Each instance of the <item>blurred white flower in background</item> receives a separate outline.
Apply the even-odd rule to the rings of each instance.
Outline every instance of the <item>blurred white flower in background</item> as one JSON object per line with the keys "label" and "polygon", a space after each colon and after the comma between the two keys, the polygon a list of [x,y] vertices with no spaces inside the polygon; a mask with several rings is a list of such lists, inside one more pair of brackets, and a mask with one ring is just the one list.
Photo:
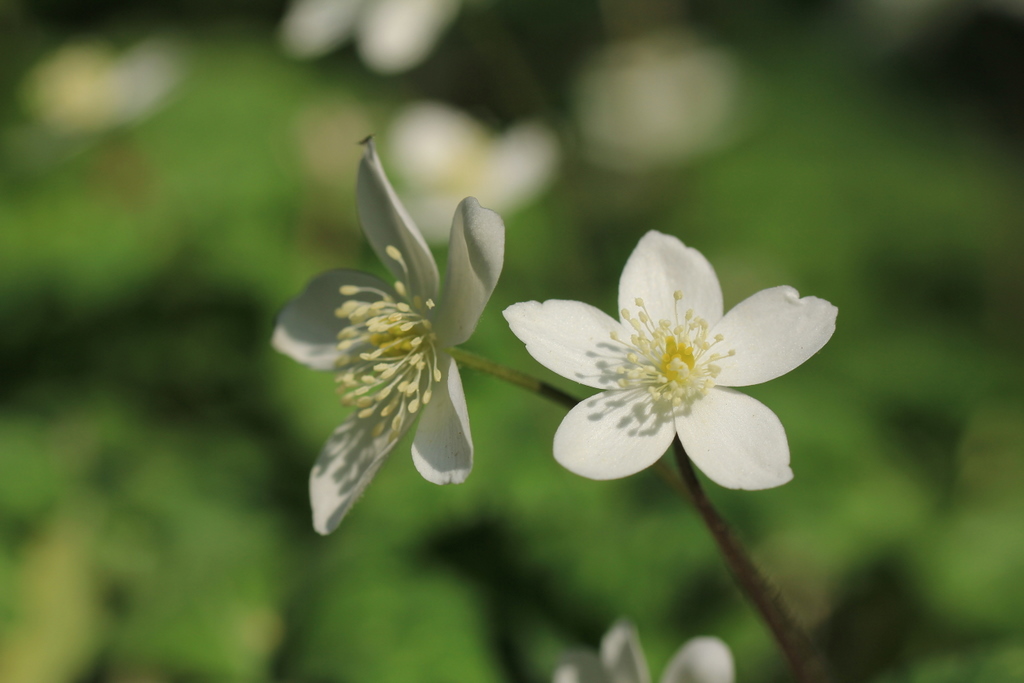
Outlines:
{"label": "blurred white flower in background", "polygon": [[560,155],[559,145],[555,134],[544,124],[533,121],[517,123],[499,135],[466,113],[447,104],[423,101],[410,104],[395,117],[388,133],[391,164],[405,183],[408,208],[429,241],[439,242],[447,239],[451,206],[464,196],[474,196],[500,214],[510,212],[534,199],[552,180]]}
{"label": "blurred white flower in background", "polygon": [[1005,14],[1017,20],[1024,20],[1024,0],[851,0],[846,3],[850,9],[869,29],[882,49],[900,48],[919,40],[951,33],[959,26],[970,20],[972,16],[981,11]]}
{"label": "blurred white flower in background", "polygon": [[457,15],[462,0],[293,0],[283,17],[280,27],[280,40],[285,51],[294,58],[309,59],[322,56],[341,46],[353,36],[359,56],[371,69],[384,74],[400,73],[419,65],[431,51],[442,33]]}
{"label": "blurred white flower in background", "polygon": [[[602,639],[599,656],[588,650],[570,650],[563,655],[553,677],[553,683],[650,683],[651,678],[635,627],[628,620],[618,620]],[[735,678],[733,657],[727,645],[716,637],[697,637],[686,642],[673,656],[660,679],[660,683],[733,683]]]}
{"label": "blurred white flower in background", "polygon": [[997,10],[1001,10],[1018,20],[1024,21],[1024,0],[988,0],[987,6]]}
{"label": "blurred white flower in background", "polygon": [[95,133],[139,120],[150,114],[163,104],[182,76],[182,58],[179,50],[171,43],[158,39],[149,39],[121,53],[105,42],[77,42],[63,46],[34,67],[27,76],[24,85],[25,104],[30,114],[43,125],[58,134],[72,137]]}
{"label": "blurred white flower in background", "polygon": [[912,42],[921,37],[943,32],[962,22],[971,7],[976,3],[962,0],[857,0],[847,4],[862,22],[866,24],[881,48],[885,49],[897,47]]}
{"label": "blurred white flower in background", "polygon": [[576,89],[576,115],[586,153],[595,162],[614,169],[634,171],[681,162],[720,146],[727,138],[736,107],[739,84],[738,66],[732,56],[723,49],[710,46],[681,31],[669,31],[610,46],[592,57],[581,72]]}

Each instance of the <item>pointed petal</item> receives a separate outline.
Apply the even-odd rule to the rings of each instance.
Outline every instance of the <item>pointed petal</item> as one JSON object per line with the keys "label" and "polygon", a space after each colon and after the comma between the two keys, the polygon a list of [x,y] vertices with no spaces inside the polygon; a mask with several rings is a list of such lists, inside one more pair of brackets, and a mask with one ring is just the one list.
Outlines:
{"label": "pointed petal", "polygon": [[[357,178],[357,207],[361,223],[367,238],[377,255],[398,281],[402,281],[408,289],[410,297],[419,296],[425,299],[436,299],[438,291],[439,276],[436,264],[423,238],[389,182],[381,164],[372,139],[367,139]],[[390,245],[398,249],[406,265],[388,255],[386,250]]]}
{"label": "pointed petal", "polygon": [[445,348],[463,343],[470,337],[496,284],[503,266],[505,228],[501,217],[496,213],[480,206],[475,198],[469,197],[461,202],[456,209],[452,224],[445,284],[434,323],[440,342]]}
{"label": "pointed petal", "polygon": [[362,0],[294,0],[289,6],[282,20],[279,31],[279,35],[284,51],[294,58],[314,58],[324,55],[342,44],[349,36]]}
{"label": "pointed petal", "polygon": [[646,660],[643,653],[635,627],[629,620],[619,620],[611,628],[602,639],[601,648],[601,660],[615,683],[650,683],[650,676]]}
{"label": "pointed petal", "polygon": [[461,378],[455,361],[446,354],[440,354],[438,361],[442,371],[442,380],[432,384],[433,397],[424,408],[412,447],[412,456],[416,468],[425,479],[436,484],[456,484],[464,482],[472,469],[473,457],[473,447],[467,408]]}
{"label": "pointed petal", "polygon": [[[635,298],[642,298],[652,319],[674,321],[678,306],[680,316],[688,309],[693,309],[696,315],[703,318],[712,326],[721,318],[723,309],[721,288],[717,277],[711,265],[699,251],[685,246],[678,238],[650,230],[640,241],[627,261],[620,279],[619,292],[619,309],[636,310]],[[677,303],[674,298],[675,291],[683,291],[683,299]]]}
{"label": "pointed petal", "polygon": [[611,333],[616,332],[626,339],[632,334],[617,321],[593,306],[575,301],[549,300],[542,303],[534,301],[518,303],[506,308],[503,314],[514,334],[525,343],[528,352],[541,364],[562,376],[590,387],[607,389],[617,387],[619,376],[614,370],[625,363],[626,350],[624,346],[612,340]]}
{"label": "pointed petal", "polygon": [[458,0],[375,0],[366,5],[360,24],[358,48],[361,57],[373,70],[383,74],[399,73],[415,67],[427,57],[442,33],[456,16],[459,5]]}
{"label": "pointed petal", "polygon": [[[311,368],[318,370],[334,370],[340,353],[337,348],[339,332],[350,323],[336,316],[334,311],[346,301],[355,297],[342,295],[340,289],[344,284],[376,289],[395,297],[393,289],[380,279],[366,273],[350,270],[338,269],[323,273],[313,278],[301,294],[287,303],[278,316],[271,342],[276,350]],[[356,297],[370,301],[380,298],[362,292]]]}
{"label": "pointed petal", "polygon": [[735,677],[733,657],[729,648],[722,640],[714,637],[696,637],[684,644],[674,655],[661,679],[661,683],[734,683]]}
{"label": "pointed petal", "polygon": [[327,534],[333,531],[372,479],[388,454],[400,438],[401,434],[392,437],[386,426],[380,436],[374,436],[373,431],[380,422],[380,418],[359,418],[353,413],[338,427],[324,446],[310,475],[310,491],[314,529],[321,534]]}
{"label": "pointed petal", "polygon": [[669,447],[675,434],[675,427],[671,414],[663,414],[655,410],[649,394],[643,389],[605,391],[582,401],[569,411],[557,430],[554,439],[554,455],[557,461],[572,472],[595,480],[616,479],[639,472],[657,461]]}
{"label": "pointed petal", "polygon": [[609,676],[603,665],[596,655],[588,650],[570,650],[563,654],[553,676],[553,683],[616,683]]}
{"label": "pointed petal", "polygon": [[788,443],[782,424],[774,413],[760,402],[742,393],[722,387],[714,387],[704,396],[692,403],[687,412],[677,415],[675,422],[681,441],[693,463],[713,481],[726,488],[753,490],[772,488],[792,480]]}
{"label": "pointed petal", "polygon": [[800,365],[822,348],[834,332],[838,308],[827,301],[816,297],[799,297],[798,291],[786,285],[760,291],[737,305],[710,331],[711,336],[722,334],[724,339],[717,349],[735,349],[735,356],[717,362],[722,369],[715,382],[723,386],[746,386],[761,383],[785,374]]}

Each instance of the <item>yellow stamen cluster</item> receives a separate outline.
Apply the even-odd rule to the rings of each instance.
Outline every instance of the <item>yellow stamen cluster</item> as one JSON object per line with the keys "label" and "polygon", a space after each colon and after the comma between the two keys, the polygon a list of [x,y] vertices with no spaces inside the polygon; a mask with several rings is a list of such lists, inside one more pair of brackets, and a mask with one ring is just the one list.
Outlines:
{"label": "yellow stamen cluster", "polygon": [[[357,415],[361,418],[380,417],[372,434],[378,436],[389,427],[392,437],[396,438],[402,433],[405,420],[412,417],[432,399],[432,382],[440,381],[441,375],[437,360],[436,336],[424,310],[433,308],[433,301],[422,302],[416,296],[412,304],[397,300],[389,293],[373,288],[348,285],[341,288],[341,295],[351,298],[335,311],[336,316],[350,322],[339,334],[338,350],[342,352],[337,361],[340,372],[336,378],[342,403],[359,409]],[[406,286],[400,281],[395,283],[395,291],[401,296],[406,297]]]}
{"label": "yellow stamen cluster", "polygon": [[611,338],[626,347],[628,364],[616,368],[619,386],[623,388],[645,387],[654,399],[670,401],[674,407],[690,402],[706,394],[715,385],[714,378],[722,371],[715,361],[734,355],[735,349],[721,354],[711,349],[724,341],[723,336],[708,337],[709,326],[706,320],[695,315],[692,309],[687,310],[680,320],[679,306],[684,294],[677,290],[674,295],[675,304],[674,321],[663,319],[654,322],[641,298],[634,299],[637,310],[635,314],[624,308],[620,315],[634,330],[627,343],[617,332],[611,332]]}

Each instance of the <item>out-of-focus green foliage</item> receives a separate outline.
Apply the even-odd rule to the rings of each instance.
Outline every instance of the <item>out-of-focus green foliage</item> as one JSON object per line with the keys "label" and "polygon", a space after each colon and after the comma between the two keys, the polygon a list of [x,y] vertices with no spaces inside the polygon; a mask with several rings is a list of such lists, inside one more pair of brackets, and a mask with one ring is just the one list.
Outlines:
{"label": "out-of-focus green foliage", "polygon": [[[610,41],[684,19],[673,3],[469,2],[423,66],[389,78],[367,71],[350,47],[314,63],[290,61],[276,44],[273,3],[89,3],[27,1],[0,4],[0,682],[11,683],[545,681],[564,647],[594,644],[617,616],[636,622],[655,675],[686,637],[716,634],[732,646],[743,683],[789,680],[771,638],[733,585],[695,513],[650,471],[622,481],[594,482],[564,472],[551,458],[551,439],[564,409],[491,378],[464,371],[476,451],[475,469],[464,486],[439,488],[421,480],[403,442],[335,534],[318,538],[309,523],[306,480],[321,443],[344,416],[329,376],[310,372],[269,349],[275,311],[315,273],[331,267],[378,269],[357,228],[353,198],[358,140],[375,131],[386,160],[401,154],[383,134],[402,104],[424,98],[451,101],[496,126],[531,116],[559,133],[563,158],[554,182],[540,199],[507,214],[507,257],[502,281],[467,348],[585,395],[536,365],[506,328],[501,308],[527,299],[576,298],[612,310],[621,265],[644,231],[658,228],[702,250],[717,268],[729,306],[761,288],[787,283],[839,306],[838,332],[821,353],[791,375],[749,392],[779,413],[790,439],[796,479],[780,489],[756,493],[708,490],[802,621],[814,632],[843,682],[930,683],[1022,681],[1020,649],[1024,635],[1024,362],[1019,351],[1024,325],[1023,24],[1011,14],[969,12],[940,31],[886,47],[839,2],[760,2],[735,13],[714,3],[694,3],[685,26],[728,50],[740,70],[741,95],[730,141],[700,157],[632,174],[590,164],[575,125],[574,76],[587,57]],[[154,33],[174,37],[183,57],[183,76],[166,101],[146,119],[67,140],[40,131],[23,104],[23,85],[33,66],[69,39],[101,39],[120,49]]]}

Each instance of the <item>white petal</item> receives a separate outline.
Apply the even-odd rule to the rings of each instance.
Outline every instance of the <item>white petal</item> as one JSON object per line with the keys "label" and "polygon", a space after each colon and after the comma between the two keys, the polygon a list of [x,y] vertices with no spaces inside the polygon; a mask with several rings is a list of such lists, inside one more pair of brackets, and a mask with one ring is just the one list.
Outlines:
{"label": "white petal", "polygon": [[618,620],[602,639],[601,648],[601,658],[614,683],[650,683],[650,676],[646,660],[642,651],[637,633],[633,624],[626,620]]}
{"label": "white petal", "polygon": [[[340,288],[346,284],[377,289],[395,296],[394,292],[389,285],[374,276],[357,271],[339,269],[323,273],[313,278],[301,294],[287,303],[278,316],[271,343],[275,349],[301,363],[317,370],[336,370],[335,362],[340,354],[337,348],[339,332],[350,323],[335,316],[335,310],[352,297],[341,295]],[[365,294],[356,295],[371,301],[376,299]]]}
{"label": "white petal", "polygon": [[553,676],[553,683],[616,683],[609,676],[601,662],[595,654],[586,650],[572,650],[563,654]]}
{"label": "white petal", "polygon": [[[421,296],[424,300],[437,298],[439,278],[436,264],[422,236],[391,186],[381,165],[372,139],[367,139],[357,178],[357,203],[360,220],[367,238],[377,255],[397,279],[405,284],[411,296]],[[399,250],[407,268],[386,253],[390,245]]]}
{"label": "white petal", "polygon": [[359,7],[363,4],[363,0],[294,0],[289,6],[280,26],[279,35],[284,50],[291,56],[297,58],[314,58],[324,55],[342,44],[349,37]]}
{"label": "white petal", "polygon": [[550,128],[540,122],[532,121],[518,124],[506,131],[492,146],[484,189],[480,190],[482,196],[500,210],[512,210],[530,200],[550,183],[559,160],[560,151],[557,137]]}
{"label": "white petal", "polygon": [[614,370],[625,362],[626,350],[622,345],[612,340],[611,333],[616,331],[626,340],[630,335],[618,321],[592,306],[577,301],[549,300],[542,303],[534,301],[513,304],[502,312],[513,332],[526,346],[528,352],[541,364],[562,376],[585,385],[597,388],[617,388],[619,376]]}
{"label": "white petal", "polygon": [[472,469],[473,457],[473,447],[467,408],[461,378],[455,361],[446,354],[440,354],[438,361],[443,374],[441,381],[432,384],[433,397],[424,408],[412,447],[412,456],[416,468],[425,479],[436,484],[455,484],[464,482]]}
{"label": "white petal", "polygon": [[[723,308],[721,288],[717,277],[711,265],[699,251],[685,246],[678,238],[655,231],[649,231],[640,241],[629,258],[620,279],[619,292],[619,309],[627,308],[632,312],[636,309],[635,298],[642,298],[650,315],[656,320],[666,319],[674,322],[677,308],[681,317],[689,308],[713,326],[721,317]],[[677,303],[674,298],[675,291],[682,291],[683,299]]]}
{"label": "white petal", "polygon": [[722,640],[714,637],[697,637],[684,644],[674,655],[661,679],[661,683],[733,683],[735,678],[733,657],[729,648]]}
{"label": "white petal", "polygon": [[755,490],[776,487],[792,479],[788,444],[782,424],[774,413],[760,402],[744,394],[722,387],[714,387],[704,396],[693,402],[687,411],[678,415],[675,422],[682,443],[694,464],[712,480],[725,488]]}
{"label": "white petal", "polygon": [[[401,435],[391,438],[389,429],[385,428],[380,436],[373,436],[373,431],[381,419],[360,419],[353,413],[338,427],[324,446],[310,475],[310,491],[314,529],[321,534],[327,534],[333,531],[372,479]],[[411,424],[412,420],[406,420],[406,425]]]}
{"label": "white petal", "polygon": [[497,213],[481,207],[475,198],[470,197],[463,200],[456,209],[451,230],[446,280],[434,323],[441,344],[445,347],[461,344],[470,337],[496,284],[503,265],[505,230],[502,219]]}
{"label": "white petal", "polygon": [[717,362],[722,369],[715,382],[724,386],[746,386],[761,383],[782,375],[799,366],[824,346],[835,330],[837,308],[827,301],[816,297],[801,298],[796,290],[786,285],[760,291],[738,304],[711,330],[710,335],[723,334],[724,340],[716,349],[735,349],[735,356]]}
{"label": "white petal", "polygon": [[121,123],[131,122],[152,112],[166,97],[181,79],[183,70],[183,56],[175,44],[159,39],[148,39],[130,49],[115,65],[112,76],[116,93],[115,118]]}
{"label": "white petal", "polygon": [[672,416],[655,410],[649,394],[643,389],[606,391],[584,400],[571,409],[557,429],[554,439],[554,455],[557,461],[571,471],[582,476],[598,480],[621,478],[639,472],[657,461],[669,447],[675,434]]}
{"label": "white petal", "polygon": [[458,0],[375,0],[367,5],[365,13],[360,23],[358,50],[365,63],[379,73],[394,74],[413,68],[426,58],[444,29],[449,25],[456,15],[459,5]]}

